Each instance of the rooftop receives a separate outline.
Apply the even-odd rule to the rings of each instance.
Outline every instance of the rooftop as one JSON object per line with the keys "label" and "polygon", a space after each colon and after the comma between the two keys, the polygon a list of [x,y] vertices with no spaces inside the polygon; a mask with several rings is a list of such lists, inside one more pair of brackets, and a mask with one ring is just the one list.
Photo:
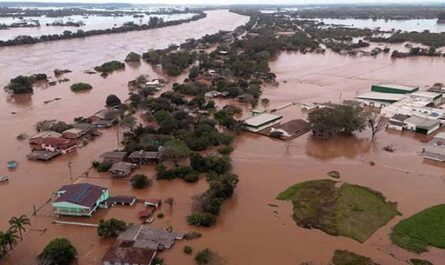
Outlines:
{"label": "rooftop", "polygon": [[156,228],[151,226],[139,225],[130,225],[125,232],[121,233],[118,238],[119,240],[132,241],[136,241],[135,245],[143,246],[144,245],[152,247],[156,246],[157,248],[159,245],[169,249],[173,244],[175,240],[184,238],[184,233],[170,232],[160,228]]}
{"label": "rooftop", "polygon": [[413,115],[413,116],[405,120],[406,123],[411,123],[416,125],[416,127],[430,128],[436,126],[440,123],[438,120],[433,120],[425,118],[419,116]]}
{"label": "rooftop", "polygon": [[113,151],[109,152],[106,152],[104,153],[99,157],[104,158],[110,158],[123,159],[127,156],[127,152],[119,151]]}
{"label": "rooftop", "polygon": [[269,113],[261,113],[263,114],[256,115],[252,117],[245,120],[244,123],[244,124],[248,126],[257,127],[268,123],[273,122],[282,118],[282,116],[276,115]]}
{"label": "rooftop", "polygon": [[131,172],[133,168],[133,164],[125,162],[117,162],[119,163],[114,163],[110,169],[109,172],[114,172],[119,171],[117,172],[122,172],[126,175],[127,175]]}
{"label": "rooftop", "polygon": [[129,157],[131,160],[132,158],[139,159],[156,159],[160,158],[160,153],[156,151],[136,151],[132,153],[131,153]]}
{"label": "rooftop", "polygon": [[49,138],[45,138],[42,140],[42,144],[46,145],[57,146],[63,147],[76,145],[76,142],[68,139],[63,138],[47,137]]}
{"label": "rooftop", "polygon": [[59,133],[54,131],[44,131],[42,132],[41,132],[31,137],[31,139],[38,138],[46,138],[50,137],[54,138],[58,138],[62,136],[63,135]]}
{"label": "rooftop", "polygon": [[58,193],[63,193],[60,197],[55,200],[55,202],[67,202],[87,207],[92,208],[100,198],[104,192],[105,192],[109,189],[103,187],[86,183],[81,183],[79,184],[65,185],[58,190]]}
{"label": "rooftop", "polygon": [[364,99],[380,101],[390,101],[394,102],[399,101],[405,98],[406,96],[402,94],[381,93],[379,93],[381,92],[366,92],[355,97],[358,99]]}
{"label": "rooftop", "polygon": [[415,86],[398,85],[394,84],[378,84],[374,86],[385,87],[399,90],[410,91],[417,89],[419,88]]}
{"label": "rooftop", "polygon": [[292,120],[283,124],[278,125],[274,126],[274,129],[281,129],[286,131],[290,133],[292,133],[303,130],[309,130],[310,128],[310,127],[309,123],[304,120],[300,119],[295,119],[297,120]]}
{"label": "rooftop", "polygon": [[418,92],[411,93],[410,96],[413,97],[419,97],[431,99],[435,99],[439,97],[442,97],[442,94],[440,93],[431,92],[427,91],[416,91]]}
{"label": "rooftop", "polygon": [[134,246],[134,242],[123,241],[119,241],[111,247],[104,256],[103,260],[112,264],[132,264],[145,265],[149,265],[155,256],[157,251],[152,249],[146,248],[139,248]]}

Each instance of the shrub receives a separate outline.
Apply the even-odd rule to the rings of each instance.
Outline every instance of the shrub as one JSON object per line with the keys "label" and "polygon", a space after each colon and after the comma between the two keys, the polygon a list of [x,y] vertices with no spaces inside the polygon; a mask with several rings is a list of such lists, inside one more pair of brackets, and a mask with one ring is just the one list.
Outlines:
{"label": "shrub", "polygon": [[125,64],[121,62],[117,61],[111,61],[103,64],[94,68],[97,72],[100,72],[104,74],[108,74],[113,72],[113,71],[125,68]]}
{"label": "shrub", "polygon": [[208,227],[209,227],[215,224],[216,222],[216,218],[213,214],[209,213],[193,213],[190,215],[186,217],[188,218],[186,218],[189,225]]}
{"label": "shrub", "polygon": [[152,183],[151,179],[150,179],[146,176],[142,174],[136,174],[138,175],[134,175],[131,180],[131,186],[132,184],[133,188],[140,189],[145,188],[151,185]]}
{"label": "shrub", "polygon": [[77,83],[74,84],[70,86],[72,87],[70,87],[73,92],[77,92],[91,90],[93,88],[90,84],[81,82]]}
{"label": "shrub", "polygon": [[100,163],[96,168],[98,172],[106,172],[112,167],[113,163],[111,162],[102,162],[104,163]]}
{"label": "shrub", "polygon": [[127,224],[123,221],[112,218],[112,219],[107,220],[103,220],[103,219],[99,221],[99,225],[97,229],[97,234],[101,237],[114,237],[116,236],[121,232],[125,231],[126,229]]}
{"label": "shrub", "polygon": [[50,264],[51,265],[68,265],[72,263],[75,259],[77,252],[75,248],[68,239],[62,238],[56,238],[49,243],[43,250],[41,254],[38,256],[39,264],[44,265]]}
{"label": "shrub", "polygon": [[193,250],[192,247],[191,247],[187,245],[183,247],[185,248],[183,249],[184,253],[188,255],[192,254]]}
{"label": "shrub", "polygon": [[157,213],[157,218],[160,219],[164,218],[165,215],[163,213],[159,213],[158,215]]}
{"label": "shrub", "polygon": [[193,232],[190,232],[184,235],[184,237],[186,240],[190,240],[199,238],[203,235],[200,233],[195,231],[191,231]]}
{"label": "shrub", "polygon": [[201,251],[197,253],[197,254],[195,257],[195,261],[196,261],[198,265],[202,265],[209,264],[211,261],[213,257],[214,253],[208,249],[205,249]]}
{"label": "shrub", "polygon": [[184,176],[183,178],[186,182],[191,183],[197,182],[199,179],[199,175],[195,172],[190,172],[190,173]]}

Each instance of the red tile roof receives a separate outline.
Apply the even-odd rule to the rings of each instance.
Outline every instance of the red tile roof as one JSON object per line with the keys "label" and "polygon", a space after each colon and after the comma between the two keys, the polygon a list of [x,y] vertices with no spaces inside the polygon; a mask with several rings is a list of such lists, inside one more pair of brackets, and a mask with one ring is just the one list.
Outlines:
{"label": "red tile roof", "polygon": [[44,145],[48,145],[53,146],[59,148],[68,148],[73,146],[76,145],[76,142],[68,139],[62,138],[49,137],[47,138],[42,139],[41,143]]}

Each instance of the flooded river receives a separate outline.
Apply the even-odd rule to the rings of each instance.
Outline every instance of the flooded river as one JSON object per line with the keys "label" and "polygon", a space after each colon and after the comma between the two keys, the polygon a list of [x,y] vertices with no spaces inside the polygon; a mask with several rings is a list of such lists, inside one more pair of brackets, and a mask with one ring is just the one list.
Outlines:
{"label": "flooded river", "polygon": [[[190,185],[181,181],[157,182],[146,190],[134,192],[127,180],[112,180],[92,171],[89,177],[77,180],[110,187],[112,195],[134,194],[137,198],[174,196],[176,203],[172,209],[163,205],[162,211],[166,216],[153,222],[157,226],[172,226],[174,230],[183,231],[197,230],[203,233],[203,237],[197,240],[177,243],[173,248],[161,254],[167,264],[195,264],[192,256],[183,255],[183,246],[187,244],[197,251],[207,247],[217,252],[230,264],[273,264],[294,265],[311,260],[324,265],[328,263],[335,249],[345,249],[371,257],[382,265],[402,265],[410,257],[415,256],[392,245],[388,237],[391,227],[401,219],[433,205],[444,203],[445,185],[444,167],[423,162],[418,153],[426,140],[411,133],[399,133],[381,132],[374,143],[369,142],[370,133],[365,131],[351,138],[339,138],[332,140],[316,140],[307,134],[288,143],[244,132],[237,140],[233,156],[234,170],[241,178],[233,199],[226,202],[215,227],[208,229],[196,229],[186,225],[185,218],[191,211],[191,196],[208,188],[205,180]],[[11,182],[0,187],[0,228],[6,229],[9,216],[32,213],[32,204],[40,205],[50,197],[50,193],[70,181],[66,162],[73,161],[73,175],[78,176],[103,152],[116,148],[115,129],[106,130],[103,135],[73,155],[65,156],[47,164],[26,161],[25,156],[29,149],[27,141],[20,142],[14,138],[20,133],[33,134],[33,124],[38,120],[55,118],[70,121],[75,117],[88,115],[101,108],[107,95],[113,93],[124,99],[128,94],[127,82],[143,72],[158,77],[158,71],[145,64],[115,73],[104,79],[98,76],[81,74],[83,70],[112,59],[122,59],[130,50],[143,51],[150,47],[164,47],[172,42],[177,42],[215,32],[219,29],[232,29],[241,24],[247,22],[247,18],[223,11],[211,11],[206,19],[183,25],[151,31],[104,36],[35,45],[29,48],[17,47],[0,50],[4,70],[1,74],[1,83],[20,73],[50,72],[57,67],[75,70],[66,76],[74,81],[87,81],[95,87],[89,93],[73,94],[68,89],[70,82],[53,87],[37,89],[32,96],[25,98],[9,98],[2,92],[0,116],[3,131],[1,141],[3,147],[0,156],[3,171],[7,160],[14,159],[20,162],[17,171],[9,173]],[[440,58],[412,58],[393,60],[386,55],[371,57],[350,57],[329,53],[325,55],[283,53],[271,63],[272,71],[276,73],[280,86],[264,88],[264,96],[271,100],[271,108],[291,102],[301,103],[306,102],[340,101],[370,89],[370,85],[378,82],[419,85],[423,87],[436,82],[445,82],[443,72],[445,61]],[[291,203],[274,200],[277,194],[296,182],[327,177],[326,173],[332,170],[340,171],[342,180],[372,188],[384,193],[390,201],[396,201],[403,216],[396,218],[377,232],[364,244],[342,237],[334,237],[317,230],[308,230],[297,227],[291,217]],[[3,263],[10,265],[24,265],[35,264],[35,258],[47,242],[55,237],[68,237],[79,251],[79,264],[98,264],[112,241],[99,239],[94,228],[57,225],[51,224],[51,207],[47,204],[32,221],[33,229]],[[127,208],[117,207],[107,210],[100,210],[92,219],[82,218],[84,222],[96,222],[100,219],[113,217],[136,223],[141,204]],[[445,251],[433,250],[421,256],[441,265],[445,259]],[[288,119],[305,116],[298,107],[294,106],[280,111]],[[138,170],[149,176],[154,176],[154,168],[146,166]],[[382,151],[383,146],[393,144],[396,150],[393,154]],[[43,100],[61,97],[60,101],[44,104]],[[19,57],[11,67],[4,60]],[[271,207],[267,205],[275,203],[279,207]]]}

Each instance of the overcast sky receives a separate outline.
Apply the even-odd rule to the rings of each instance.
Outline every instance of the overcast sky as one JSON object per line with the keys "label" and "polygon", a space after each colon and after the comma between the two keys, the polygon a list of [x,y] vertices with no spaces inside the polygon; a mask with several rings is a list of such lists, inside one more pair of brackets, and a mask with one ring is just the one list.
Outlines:
{"label": "overcast sky", "polygon": [[[78,2],[93,3],[123,3],[146,4],[183,4],[187,5],[194,4],[208,4],[212,3],[225,4],[318,4],[341,3],[378,3],[382,4],[387,3],[422,3],[427,2],[444,3],[445,0],[377,0],[219,0],[215,1],[203,0],[64,0],[60,1],[54,0],[31,0],[30,2],[73,2],[80,3]],[[8,2],[13,2],[10,0],[0,0],[1,3],[3,1]]]}

